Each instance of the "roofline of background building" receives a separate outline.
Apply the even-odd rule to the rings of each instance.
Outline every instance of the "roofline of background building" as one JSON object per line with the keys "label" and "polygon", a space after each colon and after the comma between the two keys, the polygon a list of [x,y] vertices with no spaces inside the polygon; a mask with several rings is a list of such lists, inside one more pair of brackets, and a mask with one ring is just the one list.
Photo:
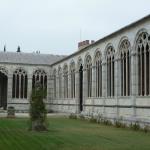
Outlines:
{"label": "roofline of background building", "polygon": [[86,47],[71,54],[60,60],[56,62],[51,64],[50,66],[53,66],[62,62],[72,57],[72,56],[76,56],[78,54],[85,51],[93,46],[94,46],[105,40],[114,36],[119,33],[124,31],[129,28],[131,28],[136,25],[140,23],[145,20],[150,19],[150,14],[134,22],[129,24],[124,27],[119,29],[120,30],[117,30],[114,32],[108,35],[107,35],[100,39],[96,41],[92,44],[90,44],[90,45]]}

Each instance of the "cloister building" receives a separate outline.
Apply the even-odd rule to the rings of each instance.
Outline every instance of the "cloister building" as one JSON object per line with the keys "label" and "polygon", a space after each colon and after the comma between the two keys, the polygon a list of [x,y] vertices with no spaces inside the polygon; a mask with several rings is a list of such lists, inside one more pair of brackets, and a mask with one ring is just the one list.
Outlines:
{"label": "cloister building", "polygon": [[33,89],[37,80],[41,82],[42,86],[47,92],[47,96],[45,97],[45,101],[48,111],[74,113],[81,113],[85,115],[101,115],[109,119],[116,118],[122,118],[127,121],[138,121],[142,123],[150,123],[150,15],[149,15],[115,32],[96,41],[90,41],[88,40],[78,43],[78,50],[72,54],[68,56],[49,55],[43,54],[30,53],[16,52],[17,53],[9,52],[0,52],[0,107],[7,109],[8,106],[14,106],[17,111],[28,111],[29,107],[29,101],[32,89]]}

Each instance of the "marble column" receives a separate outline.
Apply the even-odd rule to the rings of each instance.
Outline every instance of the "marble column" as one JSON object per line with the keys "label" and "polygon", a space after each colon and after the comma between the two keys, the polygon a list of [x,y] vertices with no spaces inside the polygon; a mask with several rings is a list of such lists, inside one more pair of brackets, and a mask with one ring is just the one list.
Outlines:
{"label": "marble column", "polygon": [[60,76],[56,75],[56,99],[59,99],[59,77]]}
{"label": "marble column", "polygon": [[102,64],[102,97],[106,97],[107,95],[107,64],[105,59],[103,59]]}
{"label": "marble column", "polygon": [[64,98],[64,89],[65,91],[64,86],[64,74],[62,74],[62,98]]}
{"label": "marble column", "polygon": [[72,89],[73,91],[72,86],[72,85],[71,81],[72,83],[71,78],[71,72],[69,72],[68,77],[68,98],[72,98]]}
{"label": "marble column", "polygon": [[105,59],[103,57],[102,62],[102,90],[103,104],[103,116],[105,116],[105,99],[107,95],[106,96],[107,92],[107,64]]}
{"label": "marble column", "polygon": [[84,67],[83,69],[83,112],[85,110],[85,106],[84,105],[86,104],[87,94],[87,89],[88,91],[87,84],[87,71]]}
{"label": "marble column", "polygon": [[131,89],[132,103],[133,113],[133,117],[137,116],[136,115],[136,107],[135,109],[136,101],[136,97],[138,94],[138,83],[139,85],[138,80],[139,82],[138,77],[138,53],[137,53],[134,51],[132,51],[131,56],[131,65],[132,63],[131,68],[131,74],[130,72],[131,76]]}
{"label": "marble column", "polygon": [[32,75],[28,75],[28,81],[27,94],[27,98],[29,102],[31,96],[32,90]]}
{"label": "marble column", "polygon": [[120,62],[118,58],[117,57],[114,61],[114,92],[115,90],[114,94],[116,98],[117,97],[119,96],[119,90],[118,92],[119,88],[119,83],[120,82],[119,78],[120,80],[119,76],[121,72],[120,72],[119,68],[119,64]]}
{"label": "marble column", "polygon": [[131,55],[131,65],[130,63],[131,69],[131,74],[130,72],[131,78],[131,95],[133,96],[137,96],[138,94],[138,83],[139,85],[138,80],[138,54],[136,52],[132,52]]}
{"label": "marble column", "polygon": [[118,97],[120,93],[118,92],[120,92],[119,89],[119,84],[121,80],[120,79],[121,70],[120,72],[119,68],[120,70],[119,65],[120,67],[120,62],[118,58],[115,58],[114,65],[114,88],[115,92],[114,92],[116,99],[116,116],[114,117],[118,118],[119,116],[119,111],[118,104],[119,106]]}
{"label": "marble column", "polygon": [[50,85],[51,79],[49,74],[47,77],[47,102],[50,102],[51,96],[51,86]]}
{"label": "marble column", "polygon": [[48,88],[49,92],[50,101],[52,104],[54,97],[53,93],[54,89],[53,91],[54,87],[53,80],[53,76],[51,75],[49,79],[48,86],[49,84]]}
{"label": "marble column", "polygon": [[92,97],[96,97],[96,66],[92,66]]}
{"label": "marble column", "polygon": [[79,71],[76,71],[75,74],[75,93],[76,107],[76,112],[79,113],[80,112],[79,108],[80,94],[79,96],[80,92],[79,89],[80,91],[79,82]]}
{"label": "marble column", "polygon": [[13,84],[12,80],[13,78],[13,74],[8,74],[8,80],[7,93],[7,103],[11,103],[12,101],[12,85],[13,87],[12,83]]}
{"label": "marble column", "polygon": [[144,94],[146,97],[147,93],[147,63],[145,62],[147,62],[146,49],[145,47],[144,52],[144,86],[145,84],[144,89]]}

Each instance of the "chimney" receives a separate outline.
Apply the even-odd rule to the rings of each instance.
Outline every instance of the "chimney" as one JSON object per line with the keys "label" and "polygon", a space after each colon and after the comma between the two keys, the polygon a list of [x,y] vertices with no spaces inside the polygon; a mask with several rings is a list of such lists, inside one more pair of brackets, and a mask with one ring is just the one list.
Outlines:
{"label": "chimney", "polygon": [[[78,50],[80,50],[90,45],[91,44],[92,44],[96,41],[92,40],[90,41],[88,40],[84,40],[86,41],[82,41],[78,43]],[[90,44],[90,42],[91,42],[91,43]]]}
{"label": "chimney", "polygon": [[89,41],[90,40],[84,40],[86,41],[82,41],[78,43],[78,50],[80,50],[86,47],[90,44]]}

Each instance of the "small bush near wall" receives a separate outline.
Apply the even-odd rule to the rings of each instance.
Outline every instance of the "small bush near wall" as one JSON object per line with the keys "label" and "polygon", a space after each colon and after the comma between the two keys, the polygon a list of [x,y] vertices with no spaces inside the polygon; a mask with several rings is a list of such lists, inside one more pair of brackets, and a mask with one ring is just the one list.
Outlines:
{"label": "small bush near wall", "polygon": [[84,120],[86,119],[84,115],[82,114],[80,114],[79,117],[79,119]]}
{"label": "small bush near wall", "polygon": [[89,121],[93,123],[97,123],[97,118],[92,115],[89,120]]}
{"label": "small bush near wall", "polygon": [[77,115],[72,113],[69,115],[69,119],[77,119]]}
{"label": "small bush near wall", "polygon": [[143,129],[143,130],[146,134],[149,130],[150,132],[150,127],[147,125],[145,125]]}
{"label": "small bush near wall", "polygon": [[86,120],[87,122],[87,120],[92,123],[97,123],[106,125],[110,126],[112,125],[118,128],[129,128],[136,131],[140,130],[145,132],[146,133],[150,131],[150,126],[148,125],[143,126],[145,127],[141,127],[138,121],[136,122],[131,123],[129,126],[125,123],[124,122],[122,117],[121,117],[118,119],[110,120],[105,117],[104,118],[102,114],[98,114],[97,116],[92,115],[94,114],[89,115],[89,113],[87,116],[83,114],[81,114],[78,116],[75,114],[70,114],[69,118],[72,119],[78,119],[78,118],[82,120]]}
{"label": "small bush near wall", "polygon": [[130,126],[131,129],[136,130],[140,130],[141,129],[139,123],[140,122],[134,122],[136,123],[131,123]]}

